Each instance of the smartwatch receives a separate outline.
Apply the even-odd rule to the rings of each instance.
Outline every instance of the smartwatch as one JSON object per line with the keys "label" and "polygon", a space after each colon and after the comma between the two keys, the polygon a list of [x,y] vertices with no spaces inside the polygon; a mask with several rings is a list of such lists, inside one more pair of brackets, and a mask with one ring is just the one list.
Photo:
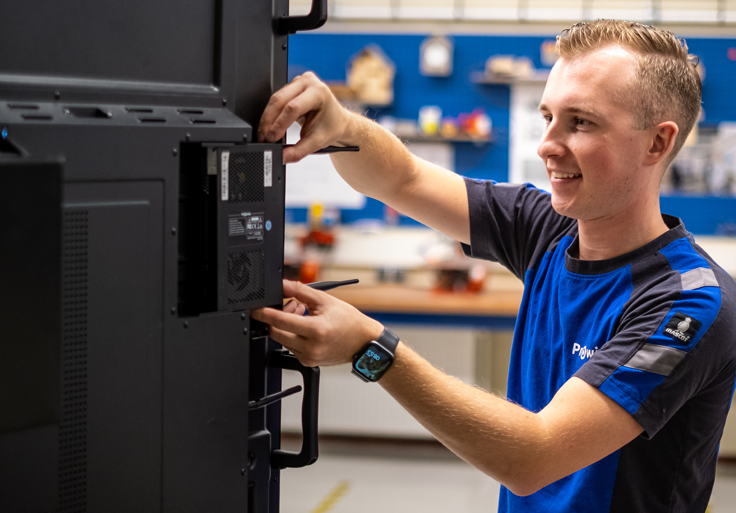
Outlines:
{"label": "smartwatch", "polygon": [[353,357],[352,372],[365,382],[377,382],[391,366],[394,360],[396,348],[399,342],[399,337],[389,329],[384,327],[382,334],[375,340],[370,342],[360,351]]}

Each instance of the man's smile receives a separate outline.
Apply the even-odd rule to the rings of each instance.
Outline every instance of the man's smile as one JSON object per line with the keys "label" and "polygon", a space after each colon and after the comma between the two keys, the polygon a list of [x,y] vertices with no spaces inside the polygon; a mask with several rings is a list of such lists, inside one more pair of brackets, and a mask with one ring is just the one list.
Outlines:
{"label": "man's smile", "polygon": [[558,172],[551,172],[552,178],[561,179],[568,179],[579,178],[583,175],[579,174],[564,173]]}

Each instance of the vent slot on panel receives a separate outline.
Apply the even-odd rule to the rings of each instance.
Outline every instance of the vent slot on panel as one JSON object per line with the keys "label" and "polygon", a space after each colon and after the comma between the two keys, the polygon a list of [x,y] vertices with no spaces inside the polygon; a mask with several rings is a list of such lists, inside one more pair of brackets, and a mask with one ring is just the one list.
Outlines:
{"label": "vent slot on panel", "polygon": [[43,121],[51,120],[54,118],[50,115],[36,114],[23,114],[22,117],[24,120],[28,120]]}
{"label": "vent slot on panel", "polygon": [[198,118],[192,118],[190,121],[194,124],[216,124],[216,120],[212,119]]}
{"label": "vent slot on panel", "polygon": [[257,251],[233,253],[228,255],[228,302],[230,305],[263,299],[265,298],[265,254],[263,250]]}
{"label": "vent slot on panel", "polygon": [[163,118],[144,117],[140,117],[138,118],[141,123],[165,123],[167,119]]}
{"label": "vent slot on panel", "polygon": [[204,114],[204,111],[200,109],[185,109],[182,108],[178,109],[178,112],[182,114],[195,115],[200,115]]}
{"label": "vent slot on panel", "polygon": [[72,107],[70,106],[65,108],[66,111],[72,115],[77,118],[90,119],[108,119],[112,118],[112,113],[103,110],[97,107]]}
{"label": "vent slot on panel", "polygon": [[133,113],[152,113],[154,112],[152,108],[134,107],[127,107],[124,109],[128,112]]}
{"label": "vent slot on panel", "polygon": [[238,203],[259,202],[264,201],[265,196],[264,179],[264,167],[263,152],[254,153],[232,153],[229,162],[229,203]]}
{"label": "vent slot on panel", "polygon": [[33,104],[9,103],[7,104],[7,105],[9,109],[20,110],[39,110],[40,106]]}
{"label": "vent slot on panel", "polygon": [[66,211],[64,215],[62,305],[62,416],[59,435],[59,513],[86,512],[86,490],[87,382],[87,327],[88,289],[88,211]]}

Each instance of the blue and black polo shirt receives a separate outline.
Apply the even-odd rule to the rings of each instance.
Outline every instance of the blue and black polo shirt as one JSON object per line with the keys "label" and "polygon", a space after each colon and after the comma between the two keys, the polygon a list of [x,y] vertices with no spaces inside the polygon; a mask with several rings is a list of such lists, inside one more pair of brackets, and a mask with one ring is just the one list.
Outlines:
{"label": "blue and black polo shirt", "polygon": [[663,216],[670,230],[644,246],[610,260],[586,261],[578,259],[577,221],[557,214],[552,208],[550,195],[529,185],[505,185],[466,179],[471,219],[471,245],[463,247],[468,255],[500,262],[525,283],[524,295],[515,328],[508,382],[508,398],[533,412],[542,410],[565,382],[575,375],[604,393],[628,411],[645,430],[640,437],[594,464],[560,480],[527,497],[518,497],[502,487],[499,512],[622,512],[705,512],[712,489],[718,448],[733,392],[736,374],[736,282],[699,247],[678,218]]}

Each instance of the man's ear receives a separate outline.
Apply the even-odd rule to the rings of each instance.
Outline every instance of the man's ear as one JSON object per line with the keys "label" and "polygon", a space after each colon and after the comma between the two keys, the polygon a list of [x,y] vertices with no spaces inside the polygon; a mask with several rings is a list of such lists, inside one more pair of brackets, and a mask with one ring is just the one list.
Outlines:
{"label": "man's ear", "polygon": [[665,121],[651,128],[651,143],[645,159],[645,164],[651,166],[658,164],[669,156],[674,146],[679,129],[678,125],[673,121]]}

